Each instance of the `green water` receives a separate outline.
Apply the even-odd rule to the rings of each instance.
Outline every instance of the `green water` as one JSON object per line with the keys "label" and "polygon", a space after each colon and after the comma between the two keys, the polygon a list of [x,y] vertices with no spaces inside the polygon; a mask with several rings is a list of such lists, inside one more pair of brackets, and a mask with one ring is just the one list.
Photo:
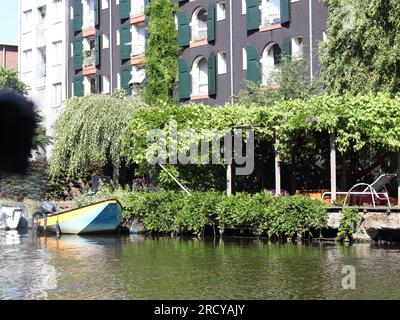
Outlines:
{"label": "green water", "polygon": [[[240,239],[211,240],[155,238],[127,236],[93,237],[63,236],[59,239],[51,237],[37,239],[30,234],[0,231],[0,299],[360,299],[400,299],[400,247],[365,244],[346,246],[335,244],[313,244],[309,245],[287,244],[274,244],[256,240]],[[354,266],[356,273],[356,290],[343,290],[342,285],[342,268],[346,265]]]}

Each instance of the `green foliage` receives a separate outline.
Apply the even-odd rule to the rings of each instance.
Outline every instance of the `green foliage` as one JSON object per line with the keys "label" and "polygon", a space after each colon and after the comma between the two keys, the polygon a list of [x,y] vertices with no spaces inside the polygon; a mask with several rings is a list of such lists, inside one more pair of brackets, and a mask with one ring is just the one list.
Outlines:
{"label": "green foliage", "polygon": [[251,228],[257,235],[265,234],[271,237],[284,237],[291,238],[296,235],[308,231],[312,228],[320,228],[326,226],[327,213],[322,203],[301,196],[287,197],[273,197],[269,194],[263,193],[253,195],[244,193],[239,193],[233,196],[229,197],[217,192],[196,192],[189,196],[181,192],[141,192],[115,195],[124,206],[123,214],[127,218],[136,218],[143,223],[149,232],[172,232],[199,234],[203,232],[205,228],[213,226],[223,230],[227,228]]}
{"label": "green foliage", "polygon": [[352,239],[352,235],[356,232],[357,225],[362,219],[362,215],[360,215],[357,209],[351,208],[344,208],[342,212],[342,217],[341,224],[340,224],[337,237],[343,240],[347,238]]}
{"label": "green foliage", "polygon": [[117,171],[123,160],[121,153],[122,140],[125,134],[125,131],[132,118],[134,111],[144,104],[140,100],[127,97],[122,99],[117,96],[97,95],[89,95],[81,98],[75,97],[67,100],[64,105],[61,113],[55,125],[54,149],[50,165],[50,173],[54,177],[64,174],[68,177],[72,177],[86,174],[93,162],[97,162],[101,167],[111,162]]}
{"label": "green foliage", "polygon": [[396,44],[400,42],[400,2],[396,0],[371,0],[367,3],[363,0],[325,0],[329,10],[328,30],[327,28],[328,41],[322,44],[321,51],[322,77],[329,92],[334,93],[366,94],[372,92],[382,92],[395,93],[399,92],[400,72],[399,48]]}
{"label": "green foliage", "polygon": [[169,101],[173,95],[173,91],[175,87],[176,78],[178,69],[177,58],[179,54],[179,48],[177,44],[177,35],[174,17],[177,10],[177,6],[175,2],[171,0],[152,0],[146,9],[146,13],[148,17],[148,38],[146,54],[146,69],[147,81],[143,93],[143,97],[145,101],[151,104],[159,100]]}
{"label": "green foliage", "polygon": [[318,81],[310,82],[309,72],[309,68],[305,60],[300,58],[292,59],[286,56],[282,56],[278,71],[271,76],[271,82],[266,85],[270,86],[274,83],[279,83],[278,87],[273,89],[248,81],[246,83],[246,88],[235,97],[235,101],[240,104],[249,104],[254,103],[260,106],[267,106],[279,100],[296,99],[306,99],[320,91]]}
{"label": "green foliage", "polygon": [[27,175],[10,175],[3,173],[0,174],[0,198],[6,198],[18,201],[22,201],[23,199],[28,198],[34,200],[38,200],[42,199],[46,188],[47,179],[47,164],[43,162],[30,162]]}
{"label": "green foliage", "polygon": [[[27,94],[27,88],[25,84],[19,80],[18,74],[16,71],[2,68],[0,68],[0,92],[4,92],[11,93],[22,96]],[[33,150],[37,151],[41,148],[43,149],[51,142],[50,138],[46,134],[46,130],[42,124],[43,118],[40,113],[36,111],[35,113],[36,117],[36,129],[35,134],[33,138]]]}
{"label": "green foliage", "polygon": [[[268,106],[260,106],[256,104],[238,104],[234,106],[227,105],[219,107],[211,107],[199,104],[189,104],[181,106],[165,103],[141,109],[134,113],[125,135],[123,152],[129,161],[139,164],[145,173],[150,167],[146,159],[148,153],[156,152],[156,145],[152,142],[147,140],[148,133],[154,129],[159,129],[162,136],[162,141],[166,146],[171,143],[169,135],[172,120],[176,122],[178,134],[187,129],[193,130],[195,137],[193,142],[205,137],[211,142],[213,136],[221,138],[235,125],[254,125],[258,138],[272,141],[277,137],[280,141],[280,150],[283,157],[288,155],[299,136],[312,147],[316,143],[313,133],[317,134],[323,132],[335,132],[337,146],[340,152],[351,151],[358,151],[367,146],[379,147],[395,151],[400,148],[400,96],[391,97],[387,94],[382,93],[375,95],[354,96],[348,95],[339,96],[329,95],[313,96],[306,100],[299,99],[283,100],[278,101]],[[186,153],[187,147],[183,143],[178,145],[178,150]],[[158,154],[168,158],[167,149]],[[215,135],[210,135],[210,131],[214,131]]]}
{"label": "green foliage", "polygon": [[1,67],[0,70],[0,91],[17,94],[22,96],[27,94],[27,89],[25,84],[19,80],[18,74],[16,71],[7,69]]}

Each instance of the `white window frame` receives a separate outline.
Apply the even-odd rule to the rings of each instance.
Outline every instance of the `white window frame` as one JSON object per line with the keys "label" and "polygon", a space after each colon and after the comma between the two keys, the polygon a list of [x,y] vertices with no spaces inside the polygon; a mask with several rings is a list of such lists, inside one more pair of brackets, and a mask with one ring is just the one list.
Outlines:
{"label": "white window frame", "polygon": [[226,2],[224,1],[220,1],[216,3],[216,17],[217,21],[221,21],[226,19]]}
{"label": "white window frame", "polygon": [[61,65],[63,60],[62,51],[62,41],[60,40],[56,41],[55,41],[52,43],[53,47],[53,53],[54,51],[53,60],[54,58],[53,63],[54,61],[53,65]]}
{"label": "white window frame", "polygon": [[[208,65],[207,60],[204,56],[200,56],[195,59],[195,60],[192,65],[191,74],[192,96],[199,96],[208,95]],[[204,70],[202,71],[199,66],[200,62],[203,61],[204,59]]]}
{"label": "white window frame", "polygon": [[227,55],[225,51],[222,51],[217,53],[217,74],[219,75],[228,73],[227,72]]}
{"label": "white window frame", "polygon": [[108,49],[110,46],[110,38],[108,33],[104,33],[103,35],[102,33],[102,49]]}

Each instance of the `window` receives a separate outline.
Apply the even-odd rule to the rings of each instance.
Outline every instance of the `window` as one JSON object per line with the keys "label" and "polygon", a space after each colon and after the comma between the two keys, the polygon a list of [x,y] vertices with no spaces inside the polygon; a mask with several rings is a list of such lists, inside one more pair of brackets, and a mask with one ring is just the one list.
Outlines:
{"label": "window", "polygon": [[247,52],[246,48],[243,48],[242,51],[243,63],[242,61],[243,69],[243,70],[247,70]]}
{"label": "window", "polygon": [[131,73],[131,79],[129,83],[132,87],[132,95],[134,96],[140,93],[141,87],[142,89],[142,84],[145,79],[145,70],[143,67],[139,66],[134,66]]}
{"label": "window", "polygon": [[60,106],[62,101],[62,85],[61,83],[57,83],[53,85],[53,105],[56,107]]}
{"label": "window", "polygon": [[218,52],[217,59],[217,68],[218,74],[225,74],[227,71],[227,65],[226,56],[226,52]]}
{"label": "window", "polygon": [[217,11],[217,21],[220,21],[225,19],[226,17],[226,5],[225,1],[220,1],[222,2],[218,2],[216,7]]}
{"label": "window", "polygon": [[207,11],[203,8],[197,8],[193,14],[191,24],[191,40],[194,41],[199,41],[207,39]]}
{"label": "window", "polygon": [[130,0],[131,2],[131,14],[132,16],[142,14],[144,13],[144,6],[145,8],[144,0]]}
{"label": "window", "polygon": [[102,0],[101,5],[102,9],[105,10],[103,9],[108,9],[109,5],[109,1],[107,0]]}
{"label": "window", "polygon": [[31,31],[32,25],[32,10],[28,10],[28,11],[23,12],[22,30],[25,33]]}
{"label": "window", "polygon": [[327,34],[326,32],[323,32],[323,40],[325,43],[328,39]]}
{"label": "window", "polygon": [[117,74],[117,88],[120,89],[121,89],[121,76],[119,72]]}
{"label": "window", "polygon": [[272,85],[277,84],[277,78],[279,74],[278,64],[280,63],[281,50],[277,43],[272,43],[267,45],[263,52],[261,61],[262,73],[262,85]]}
{"label": "window", "polygon": [[103,76],[102,79],[102,85],[103,93],[108,94],[110,93],[110,80],[109,76]]}
{"label": "window", "polygon": [[242,15],[245,15],[247,12],[247,0],[242,0]]}
{"label": "window", "polygon": [[90,79],[90,93],[97,93],[96,90],[96,79],[97,78],[93,77],[91,78]]}
{"label": "window", "polygon": [[261,7],[260,5],[261,13],[261,25],[263,26],[267,26],[281,23],[281,19],[280,4],[281,0],[261,0]]}
{"label": "window", "polygon": [[140,26],[133,26],[132,31],[132,56],[144,54],[145,52],[145,37],[146,29],[144,25]]}
{"label": "window", "polygon": [[95,26],[95,7],[94,0],[83,0],[83,29],[92,28]]}
{"label": "window", "polygon": [[117,0],[115,1],[116,5],[119,5],[119,0]]}
{"label": "window", "polygon": [[198,57],[194,62],[192,68],[191,74],[192,82],[192,96],[207,95],[208,95],[208,65],[207,60],[203,57]]}
{"label": "window", "polygon": [[53,0],[53,9],[54,15],[53,13],[54,22],[58,22],[62,20],[62,15],[63,11],[62,4],[62,0]]}
{"label": "window", "polygon": [[22,72],[30,72],[32,69],[32,50],[30,49],[25,51],[24,50],[22,57]]}
{"label": "window", "polygon": [[291,39],[292,45],[292,57],[295,59],[302,59],[303,55],[303,38],[301,37],[295,37]]}
{"label": "window", "polygon": [[118,30],[116,30],[116,44],[117,46],[120,45],[120,31]]}
{"label": "window", "polygon": [[56,41],[58,42],[53,42],[53,50],[54,55],[53,57],[54,61],[54,65],[58,65],[62,63],[62,58],[63,60],[62,53],[62,41]]}
{"label": "window", "polygon": [[74,6],[71,6],[70,9],[70,20],[74,20]]}
{"label": "window", "polygon": [[103,34],[102,37],[102,48],[105,49],[109,48],[110,45],[109,34]]}

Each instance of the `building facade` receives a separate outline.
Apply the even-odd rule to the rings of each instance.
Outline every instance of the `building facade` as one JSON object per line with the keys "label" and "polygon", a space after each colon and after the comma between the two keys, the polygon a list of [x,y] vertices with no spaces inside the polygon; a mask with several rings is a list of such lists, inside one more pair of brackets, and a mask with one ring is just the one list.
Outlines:
{"label": "building facade", "polygon": [[0,43],[0,68],[9,69],[16,71],[18,71],[18,51],[19,47],[18,44],[14,43]]}
{"label": "building facade", "polygon": [[323,41],[327,22],[327,10],[322,0],[179,0],[179,11],[177,15],[178,33],[178,43],[184,49],[179,61],[179,88],[178,96],[183,101],[199,101],[209,104],[222,104],[245,88],[245,80],[257,82],[264,86],[273,88],[278,85],[275,80],[282,54],[304,59],[308,63],[311,78],[318,74],[319,70],[318,50],[319,42]]}
{"label": "building facade", "polygon": [[68,10],[69,14],[68,31],[68,37],[70,45],[70,57],[68,65],[68,97],[80,96],[92,93],[101,93],[110,94],[116,89],[124,89],[131,94],[137,92],[144,80],[144,72],[143,65],[145,54],[146,22],[144,10],[148,0],[70,0]]}
{"label": "building facade", "polygon": [[[322,0],[177,0],[179,8],[176,18],[179,45],[183,52],[179,59],[179,87],[176,96],[182,101],[198,101],[214,105],[221,105],[245,88],[245,80],[257,82],[264,86],[273,88],[278,85],[275,80],[282,54],[304,59],[309,66],[311,78],[319,73],[318,45],[323,40],[327,21],[327,10]],[[122,88],[133,94],[137,93],[145,78],[144,65],[147,33],[144,9],[149,0],[70,0],[68,8],[68,41],[71,45],[68,63],[68,96],[80,96],[91,93],[110,93],[114,90]]]}
{"label": "building facade", "polygon": [[[47,134],[53,136],[53,125],[58,115],[61,104],[66,97],[66,52],[67,44],[66,5],[66,0],[20,0],[20,54],[19,58],[20,64],[19,68],[20,74],[20,78],[28,87],[29,96],[36,105],[43,116]],[[48,155],[52,151],[48,149]]]}

